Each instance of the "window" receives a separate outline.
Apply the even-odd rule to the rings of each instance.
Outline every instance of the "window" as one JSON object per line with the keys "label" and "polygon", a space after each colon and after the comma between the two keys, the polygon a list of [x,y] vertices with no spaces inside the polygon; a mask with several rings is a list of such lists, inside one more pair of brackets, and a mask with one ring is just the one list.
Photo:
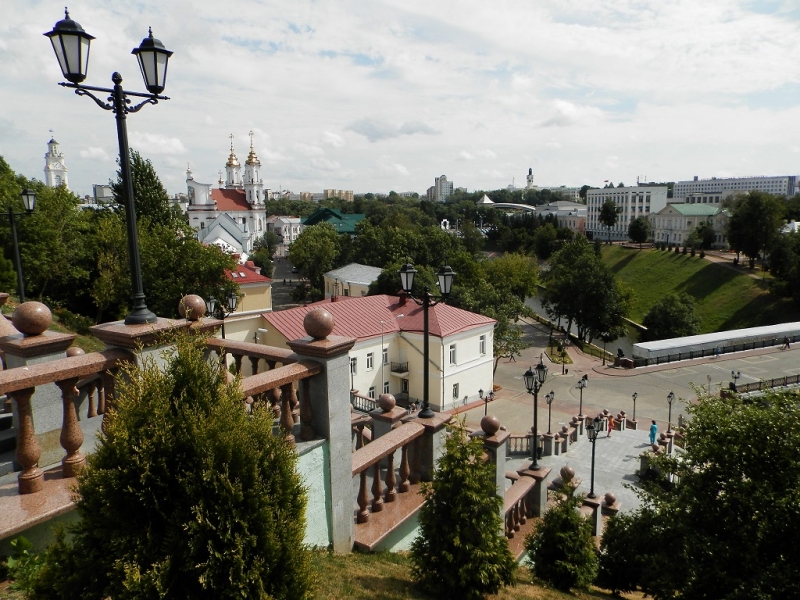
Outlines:
{"label": "window", "polygon": [[354,357],[350,359],[350,370],[352,375],[358,374],[357,373],[357,359],[358,358]]}
{"label": "window", "polygon": [[389,383],[387,380],[383,385],[383,393],[385,394],[389,394],[390,392]]}
{"label": "window", "polygon": [[486,354],[486,337],[485,335],[481,335],[479,339],[479,352],[482,356]]}
{"label": "window", "polygon": [[456,345],[452,343],[449,347],[449,361],[451,365],[455,365],[456,363]]}
{"label": "window", "polygon": [[376,387],[372,386],[369,389],[368,394],[369,398],[374,399],[375,397],[375,388]]}
{"label": "window", "polygon": [[456,401],[459,397],[459,384],[457,383],[452,385],[452,398]]}
{"label": "window", "polygon": [[389,363],[389,357],[388,348],[383,348],[382,351],[382,361],[383,365],[388,365]]}
{"label": "window", "polygon": [[373,370],[374,366],[374,353],[371,352],[367,354],[366,359],[366,370],[369,371]]}
{"label": "window", "polygon": [[409,380],[407,379],[402,379],[402,388],[401,386],[402,393],[406,393],[406,395],[409,391]]}

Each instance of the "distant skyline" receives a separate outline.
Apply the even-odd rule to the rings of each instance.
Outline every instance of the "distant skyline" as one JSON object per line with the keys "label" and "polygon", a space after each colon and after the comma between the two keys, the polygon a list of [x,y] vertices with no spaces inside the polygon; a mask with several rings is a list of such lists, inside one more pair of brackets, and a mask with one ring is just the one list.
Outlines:
{"label": "distant skyline", "polygon": [[[252,129],[265,187],[300,192],[333,188],[369,192],[424,192],[440,174],[471,191],[523,186],[530,166],[538,186],[602,186],[604,182],[668,181],[729,176],[791,175],[800,173],[800,4],[795,0],[602,0],[589,4],[575,0],[542,0],[537,2],[284,0],[131,0],[126,2],[77,0],[68,4],[71,17],[93,36],[87,84],[108,87],[112,71],[121,72],[126,90],[145,91],[136,61],[131,54],[152,25],[154,35],[172,52],[165,93],[172,98],[128,117],[130,146],[152,161],[169,194],[184,192],[187,163],[198,181],[215,184],[228,156],[231,132],[239,161],[245,163]],[[71,189],[82,196],[116,176],[117,141],[113,115],[56,84],[63,80],[46,33],[64,16],[64,4],[53,0],[3,0],[0,46],[0,153],[16,172],[41,180],[51,128],[64,153]]]}

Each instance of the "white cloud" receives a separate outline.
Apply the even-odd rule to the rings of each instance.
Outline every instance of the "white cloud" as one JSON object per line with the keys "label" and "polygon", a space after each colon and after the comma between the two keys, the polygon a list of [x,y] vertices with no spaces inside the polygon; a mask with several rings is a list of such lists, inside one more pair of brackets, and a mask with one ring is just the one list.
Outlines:
{"label": "white cloud", "polygon": [[163,135],[135,131],[130,134],[130,147],[137,150],[144,155],[165,155],[186,154],[186,149],[180,139]]}
{"label": "white cloud", "polygon": [[365,118],[352,123],[346,128],[349,130],[364,136],[371,142],[375,142],[398,137],[405,135],[413,135],[418,133],[430,135],[434,135],[440,133],[425,123],[418,121],[414,121],[404,122],[400,124],[393,124],[383,120],[375,118]]}
{"label": "white cloud", "polygon": [[344,139],[340,136],[331,132],[325,131],[323,134],[323,143],[332,146],[336,148],[340,148],[344,147],[346,143]]}
{"label": "white cloud", "polygon": [[88,148],[79,152],[80,157],[86,159],[90,159],[104,161],[108,161],[110,158],[109,154],[102,148],[98,147],[88,147]]}
{"label": "white cloud", "polygon": [[309,157],[318,157],[324,155],[324,150],[318,146],[302,143],[295,143],[293,146],[294,151],[304,156]]}

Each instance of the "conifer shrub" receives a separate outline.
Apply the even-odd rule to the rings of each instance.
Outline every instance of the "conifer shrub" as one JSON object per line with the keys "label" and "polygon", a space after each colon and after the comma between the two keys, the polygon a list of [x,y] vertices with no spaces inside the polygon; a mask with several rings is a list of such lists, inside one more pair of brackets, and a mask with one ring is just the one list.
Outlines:
{"label": "conifer shrub", "polygon": [[701,250],[699,255],[701,259],[704,258],[705,258],[705,254],[704,250]]}
{"label": "conifer shrub", "polygon": [[105,416],[104,432],[78,481],[76,507],[80,519],[70,529],[70,541],[62,534],[48,550],[34,590],[34,598],[128,599],[161,598],[179,599],[276,598],[297,599],[309,597],[310,557],[304,543],[306,494],[296,471],[296,451],[280,437],[273,435],[271,410],[245,412],[238,382],[228,383],[224,364],[204,359],[204,339],[196,335],[180,335],[172,351],[163,355],[167,365],[159,369],[153,360],[144,360],[141,367],[130,367],[118,381],[115,408]]}
{"label": "conifer shrub", "polygon": [[579,510],[581,499],[575,496],[575,486],[568,482],[559,490],[557,502],[545,513],[536,530],[526,537],[525,544],[528,562],[535,577],[563,591],[569,591],[574,588],[587,589],[596,577],[598,560],[591,530],[591,523],[583,517]]}
{"label": "conifer shrub", "polygon": [[494,465],[483,461],[484,447],[480,437],[468,439],[463,423],[449,428],[444,455],[438,461],[432,482],[423,486],[426,502],[419,513],[419,536],[413,541],[411,549],[412,573],[424,589],[437,597],[446,598],[481,599],[487,594],[497,593],[501,587],[512,583],[515,564],[504,535],[501,514],[503,499],[496,495]]}

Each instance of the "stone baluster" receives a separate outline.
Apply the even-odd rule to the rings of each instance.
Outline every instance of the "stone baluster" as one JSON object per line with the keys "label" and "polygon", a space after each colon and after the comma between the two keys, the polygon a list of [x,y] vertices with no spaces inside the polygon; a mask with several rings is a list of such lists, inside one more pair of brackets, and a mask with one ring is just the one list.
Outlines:
{"label": "stone baluster", "polygon": [[18,418],[16,460],[22,466],[22,471],[18,477],[18,488],[20,494],[31,494],[41,490],[43,483],[43,473],[38,465],[41,454],[40,445],[35,435],[33,419],[31,408],[31,397],[34,392],[34,388],[28,388],[8,394],[16,405]]}
{"label": "stone baluster", "polygon": [[258,369],[260,360],[260,358],[256,356],[248,356],[248,358],[250,362],[252,375],[256,375],[258,373]]}
{"label": "stone baluster", "polygon": [[98,389],[97,380],[91,380],[85,387],[88,407],[87,408],[87,418],[92,418],[98,415],[96,408],[94,395],[96,390]]}
{"label": "stone baluster", "polygon": [[302,391],[300,401],[299,413],[301,425],[300,436],[302,441],[309,441],[314,439],[315,433],[312,423],[313,419],[313,410],[310,395],[310,383],[308,379],[301,380]]}
{"label": "stone baluster", "polygon": [[281,406],[280,427],[284,434],[285,440],[292,444],[295,444],[295,438],[292,432],[294,421],[290,406],[290,399],[293,392],[293,386],[291,382],[282,386],[281,387]]}
{"label": "stone baluster", "polygon": [[299,406],[299,402],[296,390],[293,385],[290,388],[289,405],[290,409],[290,413],[293,419],[293,423],[297,423],[300,421]]}
{"label": "stone baluster", "polygon": [[380,474],[380,462],[377,462],[374,466],[372,492],[373,496],[372,505],[372,512],[375,513],[383,510],[382,485]]}
{"label": "stone baluster", "polygon": [[395,501],[397,492],[395,488],[396,480],[394,469],[394,452],[393,452],[387,456],[387,463],[386,484],[387,488],[385,494],[385,502],[391,502]]}
{"label": "stone baluster", "polygon": [[400,483],[397,490],[401,493],[407,492],[410,488],[409,476],[410,474],[410,469],[408,457],[408,453],[410,444],[405,444],[401,450],[401,458],[399,474],[400,474]]}
{"label": "stone baluster", "polygon": [[98,415],[104,415],[106,408],[106,403],[105,386],[102,375],[95,381],[97,388],[97,411]]}
{"label": "stone baluster", "polygon": [[62,460],[64,478],[76,477],[85,464],[85,456],[79,452],[84,439],[83,433],[79,425],[74,401],[78,394],[78,390],[75,386],[78,380],[76,377],[55,383],[62,390],[63,410],[63,419],[60,440],[61,446],[66,450],[67,454]]}
{"label": "stone baluster", "polygon": [[234,354],[233,357],[234,362],[234,366],[236,374],[241,374],[242,358],[243,358],[241,354]]}
{"label": "stone baluster", "polygon": [[356,426],[356,432],[355,449],[358,450],[364,446],[364,438],[363,431],[366,423],[358,423]]}
{"label": "stone baluster", "polygon": [[367,508],[369,500],[367,485],[367,476],[366,469],[360,473],[360,483],[357,501],[359,508],[357,515],[357,523],[366,523],[369,519],[369,512]]}
{"label": "stone baluster", "polygon": [[422,451],[420,438],[416,438],[410,445],[409,451],[411,452],[411,469],[409,477],[409,480],[411,484],[419,483],[421,479],[421,467]]}

